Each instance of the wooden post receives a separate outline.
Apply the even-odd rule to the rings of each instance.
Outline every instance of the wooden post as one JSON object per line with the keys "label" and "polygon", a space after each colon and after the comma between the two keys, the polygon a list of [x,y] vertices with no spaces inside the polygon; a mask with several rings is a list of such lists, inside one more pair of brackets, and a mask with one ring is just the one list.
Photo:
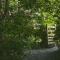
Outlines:
{"label": "wooden post", "polygon": [[47,48],[48,46],[48,28],[46,23],[46,36],[47,34],[46,38]]}

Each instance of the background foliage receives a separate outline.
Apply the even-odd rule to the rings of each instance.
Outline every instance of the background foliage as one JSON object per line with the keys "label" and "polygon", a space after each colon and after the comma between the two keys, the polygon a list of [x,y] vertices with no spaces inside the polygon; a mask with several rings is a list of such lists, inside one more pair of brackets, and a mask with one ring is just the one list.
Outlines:
{"label": "background foliage", "polygon": [[[0,0],[0,59],[3,60],[9,60],[7,59],[12,60],[18,60],[22,58],[23,57],[23,53],[24,49],[40,48],[42,45],[42,47],[46,47],[45,45],[47,41],[45,40],[47,40],[46,37],[46,29],[45,31],[46,24],[55,24],[56,22],[57,26],[56,35],[56,39],[54,40],[60,40],[60,33],[59,35],[60,31],[60,27],[59,23],[60,25],[60,19],[59,21],[60,17],[60,0],[2,0],[4,1]],[[39,28],[41,29],[34,29],[34,24],[40,24],[44,25]],[[37,43],[36,41],[42,41],[42,44],[41,42]]]}

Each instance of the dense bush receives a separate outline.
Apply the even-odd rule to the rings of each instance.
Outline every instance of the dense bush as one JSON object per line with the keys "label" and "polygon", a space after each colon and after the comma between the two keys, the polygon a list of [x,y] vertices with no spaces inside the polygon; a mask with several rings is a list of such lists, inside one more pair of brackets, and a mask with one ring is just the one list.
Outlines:
{"label": "dense bush", "polygon": [[[51,24],[49,23],[54,22],[59,19],[60,13],[59,13],[60,11],[60,1],[58,0],[52,0],[54,1],[50,0],[52,1],[48,0],[24,0],[26,1],[22,0],[9,0],[11,1],[7,0],[0,0],[0,60],[22,60],[24,53],[23,51],[26,49],[31,49],[32,47],[35,48],[40,48],[40,44],[41,43],[37,43],[35,42],[39,39],[42,39],[41,46],[43,47],[47,47],[46,28],[45,24],[48,24],[46,23]],[[34,29],[34,24],[41,24],[45,26],[41,26],[41,29]],[[58,32],[58,39],[60,35]],[[38,45],[39,47],[37,47]]]}

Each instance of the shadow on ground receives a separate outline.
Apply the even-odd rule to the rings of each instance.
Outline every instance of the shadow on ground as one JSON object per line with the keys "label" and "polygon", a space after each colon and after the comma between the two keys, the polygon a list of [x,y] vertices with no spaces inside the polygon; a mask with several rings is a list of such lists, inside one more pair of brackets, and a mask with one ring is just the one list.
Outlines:
{"label": "shadow on ground", "polygon": [[60,49],[57,47],[52,47],[54,48],[45,49],[37,50],[32,50],[24,52],[26,53],[24,60],[60,60]]}

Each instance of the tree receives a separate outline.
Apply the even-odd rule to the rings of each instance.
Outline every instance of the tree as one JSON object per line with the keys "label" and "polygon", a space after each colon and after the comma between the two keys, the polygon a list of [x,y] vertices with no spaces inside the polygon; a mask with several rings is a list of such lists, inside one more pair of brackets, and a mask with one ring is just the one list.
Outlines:
{"label": "tree", "polygon": [[[31,49],[33,42],[36,42],[37,39],[41,39],[42,41],[43,46],[45,46],[45,45],[47,46],[46,32],[46,24],[48,24],[55,23],[59,21],[59,19],[60,13],[59,15],[60,10],[59,6],[60,6],[59,2],[60,2],[59,0],[52,0],[54,1],[50,0],[9,0],[11,1],[7,0],[4,0],[4,2],[1,2],[1,0],[0,1],[0,14],[1,18],[0,16],[1,21],[0,22],[1,22],[0,27],[1,28],[0,31],[0,40],[2,40],[1,47],[1,51],[4,52],[3,55],[4,56],[6,57],[3,59],[7,59],[7,55],[8,55],[8,59],[12,57],[12,59],[10,60],[19,60],[23,55],[24,48],[25,49]],[[36,24],[40,24],[44,25],[40,28],[42,29],[37,30],[39,29],[35,30],[34,28],[34,24],[38,23]],[[60,35],[55,34],[58,36]],[[5,52],[5,56],[4,54]]]}

